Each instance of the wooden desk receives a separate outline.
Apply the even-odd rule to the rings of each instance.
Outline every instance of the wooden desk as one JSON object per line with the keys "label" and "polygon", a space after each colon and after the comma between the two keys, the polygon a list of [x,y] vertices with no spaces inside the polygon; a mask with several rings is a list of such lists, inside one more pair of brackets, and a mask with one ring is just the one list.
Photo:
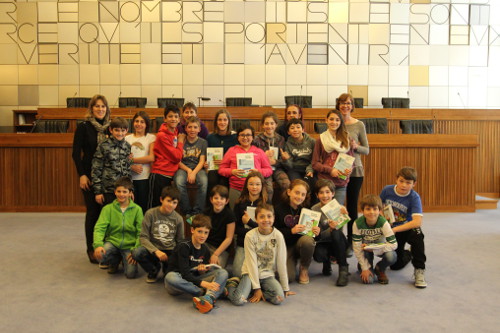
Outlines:
{"label": "wooden desk", "polygon": [[[403,165],[410,165],[417,169],[420,177],[415,190],[421,195],[425,211],[475,211],[476,181],[481,178],[477,173],[476,152],[478,145],[478,135],[398,135],[369,135],[371,153],[363,159],[366,173],[362,193],[380,193],[383,186],[394,183],[396,173]],[[73,134],[0,134],[0,175],[2,182],[0,189],[0,211],[85,211],[84,204],[75,167],[71,157]]]}

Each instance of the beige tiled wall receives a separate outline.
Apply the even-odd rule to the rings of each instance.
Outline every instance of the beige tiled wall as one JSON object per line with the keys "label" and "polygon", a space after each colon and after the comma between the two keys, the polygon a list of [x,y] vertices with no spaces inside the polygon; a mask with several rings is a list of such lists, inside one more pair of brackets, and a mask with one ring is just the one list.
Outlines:
{"label": "beige tiled wall", "polygon": [[500,1],[442,0],[380,1],[339,0],[311,1],[256,0],[184,1],[138,1],[51,0],[22,2],[5,0],[0,8],[0,113],[0,125],[11,124],[11,109],[44,106],[64,106],[67,96],[90,96],[98,92],[106,95],[113,107],[120,96],[147,96],[149,106],[155,106],[157,97],[180,97],[197,102],[199,95],[212,98],[204,105],[222,105],[226,97],[252,97],[254,104],[282,106],[285,95],[312,95],[314,107],[332,107],[338,94],[348,91],[365,99],[366,106],[381,107],[381,97],[411,97],[411,107],[449,107],[500,108]]}

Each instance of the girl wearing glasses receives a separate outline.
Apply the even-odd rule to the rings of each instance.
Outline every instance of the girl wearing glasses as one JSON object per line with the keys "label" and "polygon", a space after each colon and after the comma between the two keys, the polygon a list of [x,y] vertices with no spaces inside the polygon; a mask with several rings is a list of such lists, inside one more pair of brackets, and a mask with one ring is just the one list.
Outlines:
{"label": "girl wearing glasses", "polygon": [[[219,169],[219,173],[221,176],[228,177],[230,186],[229,193],[229,201],[231,209],[234,209],[235,202],[240,197],[246,178],[251,171],[258,171],[266,178],[272,176],[273,171],[268,158],[264,151],[258,148],[252,144],[254,136],[254,130],[250,125],[244,124],[237,130],[237,137],[239,144],[230,148],[225,155]],[[242,169],[238,169],[238,160],[239,154],[253,154],[253,167],[246,170]]]}
{"label": "girl wearing glasses", "polygon": [[[297,263],[299,263],[299,277],[298,282],[302,284],[308,284],[309,280],[308,269],[311,263],[316,243],[313,237],[299,234],[305,230],[305,226],[297,224],[303,207],[308,207],[310,198],[310,189],[308,184],[304,181],[300,179],[296,179],[291,182],[290,187],[283,194],[283,200],[275,209],[275,226],[284,236],[287,248],[287,267],[288,277],[290,281],[294,281],[296,277],[296,271]],[[320,227],[313,227],[312,231],[316,237],[320,232]]]}

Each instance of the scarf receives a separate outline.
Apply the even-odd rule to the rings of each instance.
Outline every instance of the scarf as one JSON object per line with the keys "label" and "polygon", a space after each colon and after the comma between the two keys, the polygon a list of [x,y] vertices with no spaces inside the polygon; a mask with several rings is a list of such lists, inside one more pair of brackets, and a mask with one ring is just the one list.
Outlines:
{"label": "scarf", "polygon": [[329,130],[328,130],[320,134],[321,143],[322,143],[325,150],[328,154],[335,150],[339,153],[346,153],[348,152],[350,148],[349,146],[345,147],[340,147],[341,141],[335,139],[332,135]]}
{"label": "scarf", "polygon": [[104,141],[107,137],[107,135],[105,133],[109,125],[109,120],[106,122],[103,121],[103,124],[102,124],[95,119],[97,118],[92,117],[87,120],[93,125],[97,132],[97,143],[99,144]]}

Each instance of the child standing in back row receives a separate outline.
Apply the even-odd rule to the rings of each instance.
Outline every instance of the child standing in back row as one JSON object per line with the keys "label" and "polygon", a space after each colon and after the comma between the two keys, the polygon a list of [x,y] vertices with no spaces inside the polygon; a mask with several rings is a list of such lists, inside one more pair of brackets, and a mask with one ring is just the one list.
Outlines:
{"label": "child standing in back row", "polygon": [[95,195],[95,199],[98,204],[103,205],[111,203],[115,198],[114,191],[115,180],[121,177],[131,177],[131,159],[130,161],[131,146],[125,139],[128,129],[128,122],[119,116],[111,121],[110,126],[111,136],[99,144],[92,160],[92,178],[93,188]]}
{"label": "child standing in back row", "polygon": [[[183,149],[183,157],[179,165],[179,170],[175,173],[174,180],[176,186],[179,190],[181,194],[181,209],[184,215],[188,218],[202,212],[205,206],[206,195],[207,191],[207,174],[203,167],[206,161],[207,147],[207,142],[205,139],[198,137],[200,130],[200,120],[195,117],[191,117],[186,120],[185,130],[187,134]],[[190,203],[186,184],[197,184],[196,200],[193,207]]]}

